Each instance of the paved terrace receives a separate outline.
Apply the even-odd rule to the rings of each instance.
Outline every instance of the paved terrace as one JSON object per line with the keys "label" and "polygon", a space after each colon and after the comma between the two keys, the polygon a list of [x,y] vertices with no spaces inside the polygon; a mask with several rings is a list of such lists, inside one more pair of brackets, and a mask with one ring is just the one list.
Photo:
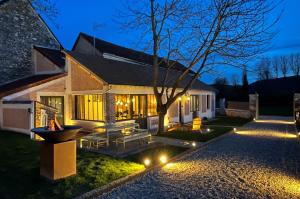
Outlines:
{"label": "paved terrace", "polygon": [[277,120],[263,120],[250,123],[239,130],[236,134],[231,134],[185,157],[181,160],[157,170],[150,172],[139,178],[113,190],[113,191],[99,198],[256,198],[300,198],[300,144],[296,136],[294,125],[290,123],[276,119]]}

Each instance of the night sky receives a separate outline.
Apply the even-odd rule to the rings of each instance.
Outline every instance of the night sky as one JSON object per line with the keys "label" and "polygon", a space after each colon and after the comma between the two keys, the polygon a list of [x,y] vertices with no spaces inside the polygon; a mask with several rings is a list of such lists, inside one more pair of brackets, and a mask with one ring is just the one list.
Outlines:
{"label": "night sky", "polygon": [[[122,9],[122,0],[84,0],[57,0],[56,5],[59,12],[59,15],[56,20],[55,24],[44,18],[52,30],[66,49],[70,49],[79,33],[80,32],[84,32],[91,35],[95,34],[97,37],[110,42],[127,47],[141,50],[136,40],[137,35],[132,32],[127,34],[121,31],[115,20],[117,16],[118,11]],[[279,54],[287,54],[293,52],[300,52],[300,0],[285,0],[283,5],[284,11],[280,20],[277,26],[279,32],[272,42],[272,48],[265,54],[268,56]],[[227,67],[218,68],[218,73],[214,74],[207,74],[202,77],[201,80],[207,83],[212,83],[216,77],[226,76],[230,80],[233,74],[241,75],[242,71],[239,69]],[[249,64],[249,81],[255,81],[256,77],[254,73],[253,74],[255,60]],[[92,27],[96,23],[103,24],[99,30],[95,32]],[[278,9],[277,14],[282,10]]]}

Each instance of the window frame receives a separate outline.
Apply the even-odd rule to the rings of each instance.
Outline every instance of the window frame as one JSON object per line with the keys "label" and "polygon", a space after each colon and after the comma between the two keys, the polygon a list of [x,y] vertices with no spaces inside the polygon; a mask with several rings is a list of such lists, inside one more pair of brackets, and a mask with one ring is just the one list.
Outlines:
{"label": "window frame", "polygon": [[[75,115],[74,119],[77,120],[83,121],[100,122],[104,122],[105,120],[105,113],[104,106],[105,108],[104,101],[104,95],[102,94],[77,94],[79,95],[74,95],[75,100],[74,101],[75,111]],[[99,112],[99,104],[97,103],[97,112],[96,110],[98,117],[99,115],[99,114],[102,115],[102,119],[96,119],[98,120],[91,119],[85,119],[86,114],[86,110],[84,107],[83,112],[84,118],[80,118],[78,115],[79,106],[78,105],[78,101],[79,99],[81,104],[83,102],[84,103],[83,105],[85,108],[85,96],[87,96],[88,100],[92,99],[91,103],[94,103],[94,96],[97,96],[97,99],[98,99],[99,96],[101,96],[102,104],[102,109],[101,114]],[[88,103],[88,105],[87,112],[88,110],[87,117],[89,118],[89,117],[91,113],[89,112],[90,108]],[[93,116],[94,119],[95,114],[94,110],[92,114]],[[82,98],[80,99],[78,98],[80,97],[84,97],[82,102],[82,99]],[[96,99],[96,103],[97,101]],[[81,105],[82,107],[82,104]]]}
{"label": "window frame", "polygon": [[[200,96],[198,95],[191,95],[190,98],[190,112],[200,111]],[[195,99],[195,103],[193,103],[194,101]]]}

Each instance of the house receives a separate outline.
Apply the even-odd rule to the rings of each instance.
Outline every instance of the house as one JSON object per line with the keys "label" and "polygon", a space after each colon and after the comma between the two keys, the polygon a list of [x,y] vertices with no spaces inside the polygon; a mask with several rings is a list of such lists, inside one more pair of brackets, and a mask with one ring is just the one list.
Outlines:
{"label": "house", "polygon": [[0,22],[1,26],[0,31],[0,84],[2,84],[27,76],[33,75],[32,67],[33,63],[32,58],[32,45],[41,45],[50,48],[61,49],[61,45],[58,40],[47,25],[33,7],[30,0],[0,0]]}
{"label": "house", "polygon": [[[152,77],[151,55],[123,47],[98,39],[94,42],[92,37],[84,33],[80,33],[71,51],[63,51],[37,46],[33,46],[33,67],[34,75],[20,79],[0,86],[0,96],[1,100],[0,115],[1,128],[30,134],[30,128],[46,125],[49,118],[53,117],[53,108],[57,113],[57,119],[64,124],[70,124],[83,126],[85,130],[90,131],[95,127],[108,123],[113,123],[131,121],[137,121],[143,128],[156,129],[158,118],[156,112],[156,102],[152,87]],[[170,122],[177,122],[186,123],[191,122],[195,113],[201,117],[211,118],[215,116],[215,89],[197,80],[186,94],[171,105],[166,116],[166,126]],[[177,62],[175,67],[170,73],[170,84],[186,68]],[[166,71],[166,67],[161,64],[159,81],[161,84],[163,75]],[[190,76],[182,82],[189,81]]]}

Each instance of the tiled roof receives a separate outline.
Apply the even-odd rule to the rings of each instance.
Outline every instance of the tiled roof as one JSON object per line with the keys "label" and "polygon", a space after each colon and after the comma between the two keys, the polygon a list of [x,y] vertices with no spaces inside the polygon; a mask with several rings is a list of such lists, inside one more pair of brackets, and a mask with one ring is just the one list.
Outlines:
{"label": "tiled roof", "polygon": [[4,97],[11,94],[25,90],[32,87],[37,86],[50,81],[66,76],[66,73],[60,73],[58,74],[48,74],[34,75],[20,79],[4,84],[0,86],[0,98]]}
{"label": "tiled roof", "polygon": [[40,52],[40,53],[46,57],[52,62],[60,68],[64,68],[65,64],[65,55],[61,50],[48,48],[38,46],[34,46],[34,50],[35,49]]}
{"label": "tiled roof", "polygon": [[[76,52],[72,51],[66,52],[81,64],[86,67],[102,79],[109,84],[121,85],[144,86],[152,86],[152,76],[153,70],[152,66],[146,65],[137,64],[125,62],[104,58],[100,56],[96,55],[89,55]],[[196,80],[192,87],[194,89],[203,90],[216,91],[215,89],[207,85],[199,80]],[[177,70],[170,70],[167,86],[172,86],[177,77],[183,73]],[[167,69],[163,67],[160,67],[159,70],[158,84],[159,86],[163,85],[163,78],[166,73]],[[182,82],[182,84],[178,87],[184,87],[192,78],[189,74]]]}
{"label": "tiled roof", "polygon": [[[100,39],[99,38],[95,38],[95,45],[96,49],[102,53],[106,53],[133,60],[141,63],[148,64],[152,65],[153,61],[153,56],[149,54],[139,51],[120,46]],[[80,37],[81,36],[87,40],[87,41],[93,45],[94,45],[94,37],[91,36],[84,33],[80,33],[73,47],[73,51]],[[176,62],[173,67],[173,68],[177,70],[183,71],[187,70],[185,66],[178,62]],[[159,58],[159,62],[161,62],[160,66],[165,67],[166,67],[166,63],[161,59],[163,58]],[[193,73],[195,72],[191,71],[189,72]]]}

